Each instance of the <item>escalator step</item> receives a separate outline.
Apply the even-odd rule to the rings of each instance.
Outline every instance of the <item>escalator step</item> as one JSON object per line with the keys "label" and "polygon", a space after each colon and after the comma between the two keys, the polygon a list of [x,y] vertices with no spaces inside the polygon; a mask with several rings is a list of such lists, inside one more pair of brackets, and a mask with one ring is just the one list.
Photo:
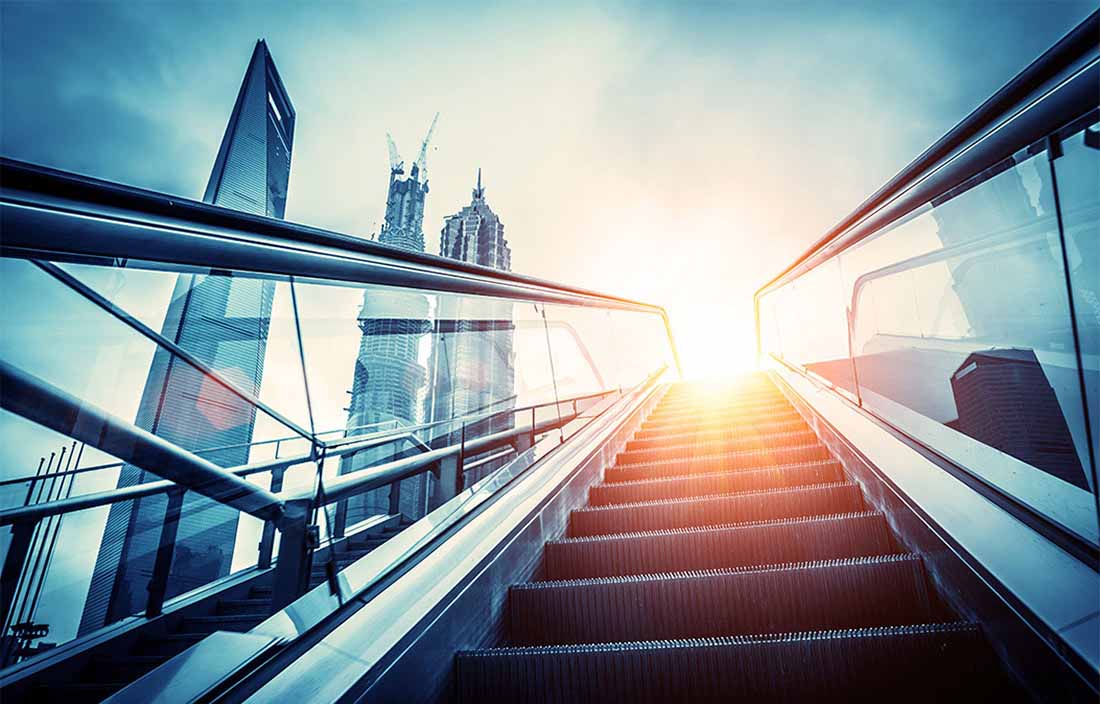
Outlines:
{"label": "escalator step", "polygon": [[570,514],[569,529],[571,537],[578,537],[738,523],[784,518],[857,512],[863,509],[862,493],[854,483],[838,482],[800,487],[763,490],[699,497],[590,507],[575,510]]}
{"label": "escalator step", "polygon": [[809,429],[800,431],[741,437],[732,439],[723,439],[683,444],[667,442],[660,447],[624,450],[617,458],[617,463],[628,464],[659,461],[696,456],[706,456],[746,450],[810,445],[818,441],[818,437]]}
{"label": "escalator step", "polygon": [[709,407],[698,404],[680,404],[673,406],[658,406],[647,417],[647,422],[663,422],[672,419],[688,419],[701,417],[716,418],[736,418],[761,414],[777,413],[792,407],[785,399],[767,399],[752,402],[725,404],[713,407]]}
{"label": "escalator step", "polygon": [[735,452],[643,463],[619,463],[605,472],[606,481],[626,481],[684,475],[694,473],[712,473],[736,469],[820,461],[831,459],[828,449],[819,443],[799,446]]}
{"label": "escalator step", "polygon": [[760,418],[786,415],[796,411],[787,402],[770,402],[752,405],[728,407],[711,410],[700,408],[689,408],[666,410],[657,409],[647,417],[645,422],[646,426],[654,424],[659,425],[692,422],[705,418],[708,422],[724,420],[729,423],[739,423],[748,418]]}
{"label": "escalator step", "polygon": [[686,399],[701,402],[711,403],[720,400],[743,398],[750,398],[763,395],[772,396],[780,394],[779,390],[772,383],[763,383],[754,387],[723,390],[706,388],[692,389],[681,387],[670,387],[663,397],[662,401],[682,400]]}
{"label": "escalator step", "polygon": [[634,575],[833,559],[848,557],[881,555],[894,552],[885,519],[881,513],[869,512],[775,520],[742,524],[578,538],[570,538],[547,542],[545,549],[545,571],[548,579],[559,580],[622,575]]}
{"label": "escalator step", "polygon": [[510,642],[514,645],[535,645],[679,639],[780,632],[802,629],[820,630],[920,623],[932,618],[921,560],[917,555],[905,554],[769,566],[596,579],[532,583],[513,586],[509,594]]}
{"label": "escalator step", "polygon": [[894,702],[989,701],[990,683],[995,664],[977,625],[953,623],[767,635],[650,642],[495,649],[458,653],[456,671],[457,689],[460,702],[515,701],[546,703],[628,701],[632,703],[695,702],[886,701]]}
{"label": "escalator step", "polygon": [[838,481],[842,476],[840,463],[833,461],[824,461],[791,466],[689,475],[684,476],[626,482],[599,483],[589,488],[590,505],[600,505],[658,500],[664,498],[679,498],[781,487],[803,485]]}
{"label": "escalator step", "polygon": [[762,459],[759,464],[748,464],[744,466],[722,466],[719,462],[713,467],[696,468],[689,465],[680,465],[669,463],[658,463],[644,466],[612,467],[605,470],[603,485],[673,479],[682,479],[692,476],[701,476],[734,472],[750,472],[768,470],[786,471],[811,465],[836,461],[826,452],[819,453],[824,457],[807,461],[784,463],[775,463]]}
{"label": "escalator step", "polygon": [[691,444],[708,440],[732,439],[756,435],[802,431],[810,428],[800,419],[791,421],[781,421],[747,427],[732,426],[725,428],[713,428],[673,433],[649,432],[644,435],[640,429],[635,437],[627,443],[625,450],[642,449],[661,446],[666,443]]}
{"label": "escalator step", "polygon": [[803,419],[793,407],[767,413],[759,413],[742,417],[712,417],[703,413],[695,417],[679,417],[667,419],[652,419],[645,421],[635,437],[648,437],[652,435],[735,428],[747,429],[753,427],[760,427],[780,422],[789,422]]}
{"label": "escalator step", "polygon": [[664,397],[650,415],[655,416],[663,414],[676,414],[676,412],[690,412],[694,414],[701,412],[708,414],[721,414],[728,411],[751,410],[758,408],[768,408],[776,406],[789,406],[788,400],[780,394],[763,394],[756,396],[733,396],[711,403],[699,399],[671,400]]}

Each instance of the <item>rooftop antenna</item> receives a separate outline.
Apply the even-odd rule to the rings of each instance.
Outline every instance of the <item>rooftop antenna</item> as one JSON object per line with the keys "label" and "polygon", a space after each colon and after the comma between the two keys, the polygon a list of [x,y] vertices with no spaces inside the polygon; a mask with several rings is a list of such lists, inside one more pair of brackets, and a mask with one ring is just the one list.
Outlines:
{"label": "rooftop antenna", "polygon": [[415,164],[420,174],[421,180],[426,180],[426,166],[427,150],[435,129],[440,114],[437,112],[433,120],[423,143],[418,157]]}

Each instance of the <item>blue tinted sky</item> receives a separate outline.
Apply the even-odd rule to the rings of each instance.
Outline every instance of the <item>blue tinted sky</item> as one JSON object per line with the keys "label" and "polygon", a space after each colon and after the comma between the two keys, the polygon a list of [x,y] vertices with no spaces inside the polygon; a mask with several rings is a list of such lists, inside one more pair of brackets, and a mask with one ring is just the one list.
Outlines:
{"label": "blue tinted sky", "polygon": [[1094,2],[946,2],[856,3],[499,4],[457,8],[450,3],[324,4],[13,3],[2,4],[1,152],[10,156],[194,198],[200,197],[254,41],[266,36],[298,114],[287,218],[363,236],[376,230],[384,209],[388,164],[384,135],[391,130],[406,160],[413,159],[433,114],[442,113],[429,163],[431,187],[424,224],[430,251],[436,252],[441,219],[468,202],[475,170],[483,167],[489,201],[506,223],[515,270],[667,305],[689,370],[699,372],[750,361],[753,348],[751,298],[754,289],[1085,16]]}

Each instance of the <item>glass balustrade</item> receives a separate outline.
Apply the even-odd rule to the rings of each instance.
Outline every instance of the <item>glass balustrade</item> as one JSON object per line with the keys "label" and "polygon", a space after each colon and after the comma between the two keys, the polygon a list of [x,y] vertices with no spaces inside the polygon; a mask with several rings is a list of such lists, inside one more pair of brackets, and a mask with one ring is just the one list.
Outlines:
{"label": "glass balustrade", "polygon": [[825,380],[873,413],[1001,492],[1086,541],[1097,543],[1094,473],[1098,420],[1097,398],[1100,318],[1096,287],[1100,277],[1100,133],[1095,123],[1057,136],[1053,152],[1043,143],[1021,152],[940,195],[891,224],[820,260],[758,295],[761,352],[767,357]]}
{"label": "glass balustrade", "polygon": [[[519,457],[529,442],[509,441],[462,453],[457,476],[441,495],[441,473],[428,466],[414,475],[333,502],[323,500],[326,485],[429,452],[519,430],[562,440],[581,429],[607,402],[658,374],[675,377],[675,357],[661,310],[576,294],[576,304],[525,298],[467,294],[144,260],[74,256],[27,258],[0,258],[0,361],[280,496],[312,496],[321,547],[382,516],[400,514],[407,524],[423,518],[460,489],[484,483]],[[190,490],[177,495],[152,467],[141,468],[5,410],[0,415],[0,517],[5,510],[149,488],[147,495],[124,497],[36,520],[7,615],[4,661],[8,666],[47,648],[134,616],[155,615],[165,604],[230,575],[268,567],[279,555],[281,535],[267,522]],[[12,551],[18,522],[0,526],[0,558]],[[166,535],[171,545],[163,568]]]}

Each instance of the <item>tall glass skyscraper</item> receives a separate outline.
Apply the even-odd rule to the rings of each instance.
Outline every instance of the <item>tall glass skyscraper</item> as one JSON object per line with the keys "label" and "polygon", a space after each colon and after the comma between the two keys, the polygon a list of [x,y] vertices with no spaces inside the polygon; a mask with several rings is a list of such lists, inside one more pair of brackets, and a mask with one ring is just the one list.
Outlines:
{"label": "tall glass skyscraper", "polygon": [[[358,321],[362,335],[351,388],[347,431],[349,435],[364,432],[365,427],[390,422],[411,426],[419,422],[419,401],[426,382],[426,371],[418,360],[421,338],[429,329],[429,302],[426,296],[405,291],[382,291],[374,289],[365,293]],[[408,251],[423,252],[425,248],[423,228],[424,205],[429,188],[426,171],[426,153],[435,125],[435,120],[407,177],[391,140],[391,166],[384,221],[377,239],[379,243]],[[349,501],[347,521],[351,524],[370,515],[389,512],[389,491],[386,487]],[[402,481],[400,506],[403,514],[411,518],[422,516],[426,502],[427,479],[420,476]],[[393,448],[364,451],[344,458],[339,466],[342,475],[391,458]]]}
{"label": "tall glass skyscraper", "polygon": [[[296,114],[264,40],[256,44],[225,132],[204,197],[208,203],[268,217],[284,217]],[[160,333],[255,396],[259,394],[275,287],[272,282],[226,274],[180,274]],[[203,456],[216,464],[227,467],[247,463],[256,419],[256,409],[209,382],[198,371],[159,349],[154,356],[137,414],[136,425],[192,451],[226,447]],[[165,497],[154,497],[111,506],[79,630],[83,633],[142,610],[165,510]],[[167,594],[168,598],[229,573],[239,513],[193,493],[186,494]],[[120,471],[119,488],[157,479],[129,464]]]}
{"label": "tall glass skyscraper", "polygon": [[[440,305],[429,364],[432,382],[426,404],[426,417],[431,420],[442,420],[473,413],[508,410],[515,407],[514,330],[512,304],[503,300],[489,302],[466,299],[444,299]],[[440,256],[510,272],[511,252],[504,234],[504,225],[486,202],[479,169],[471,203],[454,215],[447,217],[441,232]],[[508,413],[475,427],[475,433],[494,432],[512,427],[514,418]],[[480,475],[487,474],[498,467],[491,464],[482,466]],[[480,477],[466,477],[471,482]]]}

